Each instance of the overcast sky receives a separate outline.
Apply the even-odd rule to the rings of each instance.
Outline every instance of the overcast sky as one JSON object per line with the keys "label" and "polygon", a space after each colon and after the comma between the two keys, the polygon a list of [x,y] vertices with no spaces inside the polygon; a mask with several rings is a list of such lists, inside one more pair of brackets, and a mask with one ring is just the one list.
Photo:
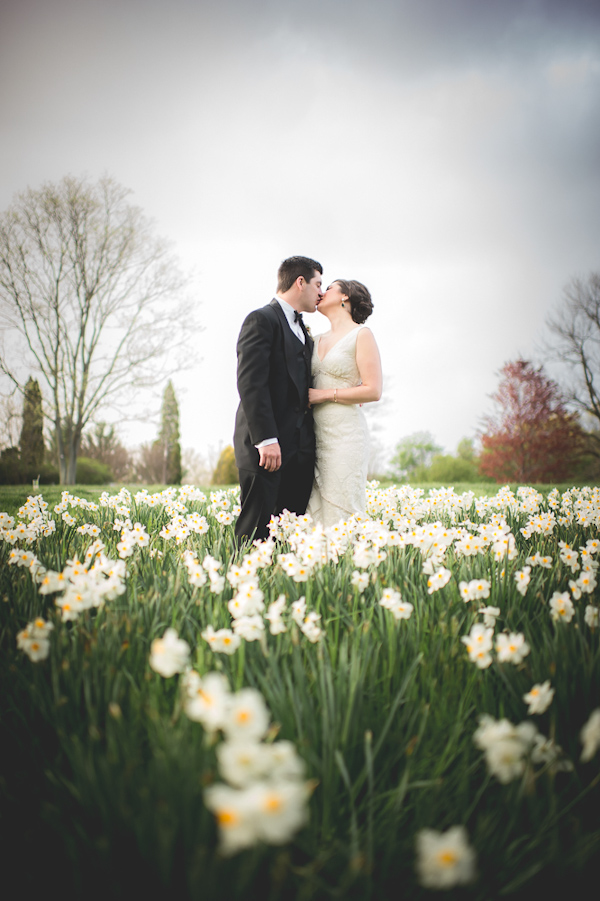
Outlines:
{"label": "overcast sky", "polygon": [[[303,253],[322,261],[326,284],[338,277],[360,279],[370,288],[376,309],[369,322],[382,351],[385,403],[380,416],[386,446],[417,430],[428,430],[451,452],[461,437],[474,435],[496,389],[498,368],[519,356],[535,359],[545,317],[558,303],[567,280],[600,269],[600,1],[591,0],[216,0],[0,0],[0,209],[5,209],[16,192],[70,175],[97,177],[107,172],[133,191],[132,200],[155,220],[157,233],[171,241],[185,268],[193,270],[202,331],[196,336],[201,363],[175,380],[181,407],[182,445],[200,450],[231,442],[236,405],[235,344],[244,315],[272,298],[279,261]],[[127,443],[154,437],[155,429],[123,428]],[[312,332],[325,331],[326,319],[315,313]]]}

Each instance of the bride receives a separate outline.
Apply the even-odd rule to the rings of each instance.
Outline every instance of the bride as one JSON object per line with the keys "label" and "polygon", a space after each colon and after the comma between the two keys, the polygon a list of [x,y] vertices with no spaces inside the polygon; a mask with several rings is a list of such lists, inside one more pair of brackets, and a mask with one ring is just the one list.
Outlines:
{"label": "bride", "polygon": [[318,310],[330,320],[331,330],[315,338],[311,365],[313,386],[309,391],[309,402],[313,410],[316,441],[316,459],[314,483],[307,510],[313,520],[327,527],[347,518],[354,513],[364,513],[366,504],[366,482],[369,451],[369,434],[361,404],[380,400],[382,386],[382,378],[379,352],[372,332],[363,324],[373,310],[370,294],[364,285],[356,281],[336,280],[328,288],[317,305]]}

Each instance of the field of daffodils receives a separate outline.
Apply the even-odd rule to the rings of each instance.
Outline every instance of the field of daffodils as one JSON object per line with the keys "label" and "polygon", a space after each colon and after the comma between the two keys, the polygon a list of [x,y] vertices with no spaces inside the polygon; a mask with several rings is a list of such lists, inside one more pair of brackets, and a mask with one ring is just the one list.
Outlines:
{"label": "field of daffodils", "polygon": [[532,891],[571,891],[595,875],[600,851],[600,488],[580,488],[543,495],[532,488],[502,489],[491,496],[368,484],[367,513],[325,531],[306,518],[287,514],[272,522],[270,540],[236,550],[233,529],[239,510],[236,490],[204,493],[192,486],[132,494],[125,489],[92,502],[65,492],[55,507],[32,495],[15,516],[0,512],[0,629],[2,677],[0,790],[6,879],[12,872],[22,889],[42,892],[52,885],[66,898],[160,897],[166,892],[181,899],[387,899],[431,897],[529,898]]}

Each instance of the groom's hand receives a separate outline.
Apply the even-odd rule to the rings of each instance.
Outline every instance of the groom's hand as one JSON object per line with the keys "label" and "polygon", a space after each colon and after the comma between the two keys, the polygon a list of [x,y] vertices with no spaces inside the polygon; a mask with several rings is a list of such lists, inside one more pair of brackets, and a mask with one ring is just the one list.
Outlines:
{"label": "groom's hand", "polygon": [[281,449],[279,443],[274,443],[258,448],[259,454],[259,466],[263,467],[266,471],[273,472],[278,470],[281,466]]}

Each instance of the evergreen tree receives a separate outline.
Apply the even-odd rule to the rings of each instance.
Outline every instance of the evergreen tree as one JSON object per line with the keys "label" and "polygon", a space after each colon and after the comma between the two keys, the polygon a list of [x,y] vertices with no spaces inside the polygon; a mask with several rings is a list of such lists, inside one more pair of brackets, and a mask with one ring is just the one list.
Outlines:
{"label": "evergreen tree", "polygon": [[169,380],[164,392],[161,415],[161,429],[156,444],[160,447],[162,456],[162,483],[167,484],[180,484],[182,475],[179,423],[179,408],[172,382]]}
{"label": "evergreen tree", "polygon": [[23,420],[20,438],[20,449],[21,469],[26,470],[33,470],[43,465],[45,451],[43,433],[42,395],[38,381],[31,376],[25,385],[23,411]]}

